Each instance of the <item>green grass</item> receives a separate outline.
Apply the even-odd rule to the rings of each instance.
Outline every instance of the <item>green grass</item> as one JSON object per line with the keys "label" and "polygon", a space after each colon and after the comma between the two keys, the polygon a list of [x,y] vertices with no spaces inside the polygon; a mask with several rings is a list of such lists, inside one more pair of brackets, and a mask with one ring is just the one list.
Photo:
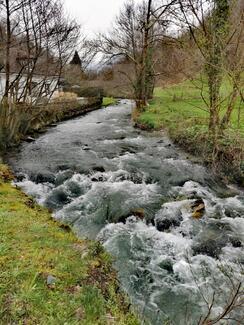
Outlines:
{"label": "green grass", "polygon": [[111,97],[104,97],[103,100],[102,106],[106,107],[110,105],[113,105],[117,103],[117,100],[115,98]]}
{"label": "green grass", "polygon": [[[164,89],[160,88],[155,88],[154,99],[150,101],[150,106],[143,112],[139,118],[139,121],[148,125],[149,127],[156,128],[166,127],[170,129],[178,126],[182,123],[188,125],[199,125],[207,127],[209,114],[207,106],[201,96],[201,92],[198,88],[201,84],[200,80],[188,81]],[[240,104],[240,99],[238,99],[235,106],[232,116],[230,128],[232,130],[238,130],[244,137],[244,103],[241,103],[241,118],[239,128],[238,127],[238,108]],[[226,79],[222,85],[221,92],[223,100],[221,115],[223,115],[227,102],[226,98],[227,98],[230,91],[230,83]],[[207,101],[207,87],[205,83],[203,87],[203,96]]]}
{"label": "green grass", "polygon": [[[202,83],[199,80],[187,81],[181,83],[164,89],[160,88],[155,88],[154,98],[150,101],[149,105],[136,119],[137,124],[145,127],[149,129],[166,129],[173,140],[181,145],[190,152],[196,154],[209,164],[213,163],[212,144],[208,132],[208,117],[209,119],[208,106],[202,98],[201,93],[199,88]],[[244,154],[244,103],[238,98],[231,118],[231,122],[229,127],[219,139],[219,155],[216,160],[222,164],[228,173],[232,172],[229,165],[233,165],[232,167],[238,169],[236,179],[243,178]],[[227,103],[228,96],[231,90],[231,86],[229,81],[225,78],[221,90],[221,95],[223,99],[221,107],[221,116],[223,116]],[[205,83],[202,89],[202,95],[207,100],[207,87]],[[239,106],[241,110],[240,120],[238,124],[238,116]]]}
{"label": "green grass", "polygon": [[[116,324],[140,324],[135,316],[130,312],[124,295],[119,291],[115,273],[111,266],[111,258],[98,243],[77,239],[68,228],[59,224],[52,219],[50,212],[34,203],[32,199],[8,183],[6,178],[11,179],[11,174],[4,165],[0,165],[0,308],[0,324],[83,324],[87,325],[102,324],[109,324],[113,318]],[[54,277],[54,283],[47,284],[47,280],[50,276]]]}

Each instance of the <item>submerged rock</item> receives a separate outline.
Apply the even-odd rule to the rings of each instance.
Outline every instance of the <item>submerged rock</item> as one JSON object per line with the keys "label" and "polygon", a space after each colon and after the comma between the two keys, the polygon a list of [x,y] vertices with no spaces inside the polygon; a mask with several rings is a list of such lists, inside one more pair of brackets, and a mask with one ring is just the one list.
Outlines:
{"label": "submerged rock", "polygon": [[181,209],[178,209],[172,212],[169,208],[168,210],[168,206],[165,206],[157,216],[156,215],[155,221],[155,225],[158,231],[163,231],[168,230],[172,227],[176,227],[180,226],[180,225],[183,220],[182,214],[180,210]]}
{"label": "submerged rock", "polygon": [[164,269],[165,270],[169,273],[173,273],[174,272],[173,269],[173,265],[171,260],[170,259],[166,259],[159,264],[160,268]]}
{"label": "submerged rock", "polygon": [[17,182],[21,182],[25,180],[26,179],[26,175],[23,173],[18,173],[16,176],[16,178]]}
{"label": "submerged rock", "polygon": [[66,170],[62,172],[60,172],[58,173],[55,180],[55,186],[59,186],[69,179],[72,178],[72,177],[74,173],[72,170]]}
{"label": "submerged rock", "polygon": [[242,243],[240,239],[236,238],[230,238],[230,241],[233,247],[237,248],[241,248],[242,247]]}
{"label": "submerged rock", "polygon": [[125,215],[120,217],[118,220],[118,222],[126,223],[127,219],[132,216],[134,216],[139,219],[142,220],[145,218],[145,213],[144,209],[140,208],[136,209],[132,209],[129,213]]}
{"label": "submerged rock", "polygon": [[214,258],[218,258],[221,252],[223,247],[224,247],[228,244],[229,240],[229,236],[231,229],[229,226],[223,223],[219,222],[210,222],[210,223],[206,225],[204,229],[195,237],[193,246],[192,247],[194,255],[198,255],[200,254],[207,255]]}
{"label": "submerged rock", "polygon": [[102,166],[96,166],[92,168],[93,171],[98,172],[104,173],[105,172],[105,168]]}
{"label": "submerged rock", "polygon": [[170,227],[175,227],[180,226],[180,224],[183,219],[181,218],[174,218],[166,219],[168,218],[164,218],[160,220],[157,220],[156,225],[157,230],[162,231],[169,230]]}
{"label": "submerged rock", "polygon": [[95,177],[91,178],[91,181],[94,182],[103,182],[104,180],[105,179],[101,176],[97,177]]}
{"label": "submerged rock", "polygon": [[86,151],[90,151],[91,149],[91,148],[87,146],[83,146],[85,147],[82,147],[82,150]]}
{"label": "submerged rock", "polygon": [[59,187],[61,188],[57,188],[53,191],[50,194],[45,201],[45,205],[52,209],[57,209],[62,207],[66,204],[67,204],[71,203],[71,200],[68,195],[63,188]]}
{"label": "submerged rock", "polygon": [[31,181],[32,181],[38,184],[41,183],[53,183],[54,185],[56,178],[57,177],[53,174],[48,172],[44,172],[42,173],[32,174],[30,177]]}
{"label": "submerged rock", "polygon": [[225,245],[225,242],[220,241],[217,239],[209,239],[205,241],[194,246],[193,249],[194,255],[207,255],[214,258],[218,258],[219,254],[220,254],[222,249]]}

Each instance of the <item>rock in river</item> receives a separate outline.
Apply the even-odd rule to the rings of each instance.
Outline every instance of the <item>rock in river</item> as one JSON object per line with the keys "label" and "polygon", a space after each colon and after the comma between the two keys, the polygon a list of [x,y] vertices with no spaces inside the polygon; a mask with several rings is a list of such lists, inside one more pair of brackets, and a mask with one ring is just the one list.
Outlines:
{"label": "rock in river", "polygon": [[181,209],[181,203],[171,202],[163,205],[162,209],[158,212],[155,218],[155,225],[157,229],[157,230],[162,231],[168,230],[172,227],[179,227],[183,219]]}
{"label": "rock in river", "polygon": [[196,219],[199,219],[203,217],[205,210],[205,205],[203,200],[202,199],[198,199],[196,200],[191,204],[192,212],[192,217]]}

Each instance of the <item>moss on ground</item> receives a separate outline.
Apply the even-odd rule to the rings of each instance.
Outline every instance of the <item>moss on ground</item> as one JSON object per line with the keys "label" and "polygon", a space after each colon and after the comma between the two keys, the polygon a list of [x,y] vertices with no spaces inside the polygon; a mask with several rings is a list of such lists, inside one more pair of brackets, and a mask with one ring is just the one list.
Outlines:
{"label": "moss on ground", "polygon": [[[218,142],[219,149],[217,155],[213,157],[213,145],[209,136],[208,129],[208,114],[206,105],[202,98],[200,91],[200,85],[196,86],[197,81],[186,81],[182,83],[165,89],[159,88],[155,88],[155,97],[150,101],[150,105],[138,116],[135,116],[136,123],[142,128],[159,130],[163,128],[167,130],[172,140],[179,144],[188,151],[202,158],[206,163],[210,164],[217,170],[221,169],[225,175],[231,175],[232,179],[244,186],[244,104],[239,97],[237,101],[232,116],[230,127],[219,137]],[[230,85],[226,80],[221,88],[222,96],[227,98],[230,91]],[[207,90],[206,85],[202,90],[202,95],[206,94]],[[223,100],[222,104],[223,110],[227,103]],[[240,119],[238,121],[238,114]]]}
{"label": "moss on ground", "polygon": [[78,240],[66,226],[61,225],[53,220],[49,211],[39,206],[29,197],[6,181],[13,179],[11,173],[6,166],[0,165],[0,311],[0,324],[87,324],[140,324],[135,315],[129,311],[129,305],[124,295],[120,292],[115,272],[112,268],[111,258],[99,243],[82,240]]}
{"label": "moss on ground", "polygon": [[115,98],[111,97],[104,97],[103,100],[102,106],[105,107],[110,106],[108,105],[113,105],[117,103],[117,100]]}

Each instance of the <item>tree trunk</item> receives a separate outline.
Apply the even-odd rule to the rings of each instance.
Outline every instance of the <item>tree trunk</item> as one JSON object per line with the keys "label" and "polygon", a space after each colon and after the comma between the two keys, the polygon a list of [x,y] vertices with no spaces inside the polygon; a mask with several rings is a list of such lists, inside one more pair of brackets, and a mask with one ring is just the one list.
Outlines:
{"label": "tree trunk", "polygon": [[222,119],[221,124],[221,128],[222,130],[226,128],[229,124],[230,123],[231,115],[233,111],[234,107],[235,104],[239,93],[238,90],[237,84],[235,83],[233,87],[233,91],[229,101],[227,109],[225,114],[223,118]]}
{"label": "tree trunk", "polygon": [[6,39],[6,45],[5,64],[5,76],[6,74],[5,88],[4,97],[7,98],[8,98],[8,94],[10,85],[10,55],[11,37],[11,30],[10,11],[10,7],[9,0],[5,0],[6,10],[6,26],[7,32]]}
{"label": "tree trunk", "polygon": [[209,129],[210,132],[216,134],[219,128],[220,120],[220,89],[223,77],[223,71],[222,67],[223,61],[223,49],[228,28],[226,24],[228,23],[229,11],[229,7],[228,0],[215,0],[215,8],[213,12],[212,21],[212,28],[211,32],[208,37],[206,44],[206,54],[207,59],[205,67],[208,79],[209,97],[210,110]]}
{"label": "tree trunk", "polygon": [[149,42],[151,26],[150,27],[151,21],[151,14],[152,0],[148,0],[147,13],[145,25],[144,38],[143,50],[142,57],[142,63],[143,81],[143,85],[142,101],[144,105],[147,105],[149,97],[148,97],[150,92],[149,91],[151,83],[150,81],[152,73],[151,72],[151,68],[152,64],[151,59],[152,49],[150,49]]}

